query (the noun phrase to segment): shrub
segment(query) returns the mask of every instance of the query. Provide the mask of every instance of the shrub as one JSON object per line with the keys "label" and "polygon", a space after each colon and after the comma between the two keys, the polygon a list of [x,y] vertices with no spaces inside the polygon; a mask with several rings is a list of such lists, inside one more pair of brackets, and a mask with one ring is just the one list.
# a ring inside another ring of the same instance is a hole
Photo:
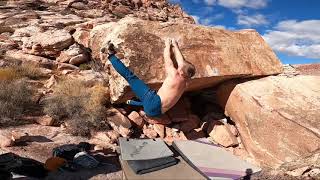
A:
{"label": "shrub", "polygon": [[97,86],[93,88],[87,88],[84,82],[79,80],[65,80],[60,83],[54,88],[54,94],[45,101],[44,112],[54,118],[58,120],[69,119],[68,125],[69,125],[68,129],[71,134],[78,135],[86,135],[90,134],[90,129],[102,129],[107,128],[105,121],[105,113],[106,109],[105,105],[107,101],[105,97],[104,91],[102,85],[101,87]]}
{"label": "shrub", "polygon": [[[29,87],[25,81],[26,80],[0,80],[0,125],[3,126],[6,124],[5,119],[10,119],[10,123],[14,124],[19,122],[13,122],[12,119],[15,119],[20,116],[34,104],[32,101],[32,96],[33,92],[31,88]],[[0,71],[1,72],[8,72],[10,73],[6,73],[6,77],[13,77],[16,75],[9,74],[12,72],[8,71]]]}
{"label": "shrub", "polygon": [[16,69],[9,67],[5,68],[1,68],[0,71],[0,81],[10,81],[20,78],[18,72],[17,73]]}
{"label": "shrub", "polygon": [[90,70],[91,68],[90,64],[84,63],[85,64],[80,64],[79,68],[81,69],[79,70]]}
{"label": "shrub", "polygon": [[19,77],[26,77],[30,79],[34,79],[35,80],[40,78],[44,76],[42,72],[40,70],[38,66],[29,64],[24,64],[20,66],[16,66],[14,67],[19,75],[21,76]]}
{"label": "shrub", "polygon": [[0,80],[4,80],[11,81],[19,79],[26,77],[30,79],[37,79],[43,76],[43,75],[39,69],[39,68],[33,65],[26,64],[24,65],[18,65],[2,68],[0,70]]}

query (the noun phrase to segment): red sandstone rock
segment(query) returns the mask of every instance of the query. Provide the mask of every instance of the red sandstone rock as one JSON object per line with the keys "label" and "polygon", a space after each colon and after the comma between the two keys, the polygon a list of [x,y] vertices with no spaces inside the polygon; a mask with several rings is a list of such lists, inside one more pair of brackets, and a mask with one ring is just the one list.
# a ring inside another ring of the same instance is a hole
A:
{"label": "red sandstone rock", "polygon": [[59,62],[58,67],[57,69],[60,71],[67,70],[79,70],[79,66],[78,68],[77,66],[65,63],[60,63]]}
{"label": "red sandstone rock", "polygon": [[1,133],[0,136],[1,141],[0,142],[0,147],[4,148],[5,147],[9,147],[14,145],[14,142],[9,134]]}
{"label": "red sandstone rock", "polygon": [[139,113],[141,117],[142,116],[144,120],[150,124],[160,124],[167,125],[171,123],[170,119],[169,118],[166,114],[160,115],[162,116],[158,118],[156,117],[150,117],[146,115],[144,111],[140,111]]}
{"label": "red sandstone rock", "polygon": [[113,130],[107,130],[109,131],[95,132],[92,136],[92,138],[111,143],[113,143],[117,142],[117,140],[120,136],[120,135],[117,131]]}
{"label": "red sandstone rock", "polygon": [[[36,55],[45,56],[57,57],[62,50],[68,47],[73,44],[74,41],[72,37],[67,31],[63,30],[54,30],[56,31],[50,30],[52,31],[46,31],[42,33],[37,33],[36,35],[26,38],[28,39],[23,40],[23,51],[27,52],[28,53]],[[35,51],[34,48],[36,45],[37,49]]]}
{"label": "red sandstone rock", "polygon": [[27,54],[21,51],[17,51],[11,50],[9,51],[7,51],[5,55],[6,58],[10,58],[20,60],[23,62],[21,63],[28,63],[33,65],[42,67],[50,69],[53,69],[57,67],[57,63],[53,61],[46,58],[29,54]]}
{"label": "red sandstone rock", "polygon": [[74,40],[78,43],[83,45],[84,47],[88,47],[89,44],[90,30],[85,29],[81,28],[80,28],[78,29],[77,29],[75,33],[73,35]]}
{"label": "red sandstone rock", "polygon": [[[160,23],[152,21],[144,21],[132,18],[125,18],[115,23],[110,23],[97,26],[90,32],[90,41],[89,46],[92,50],[93,57],[99,58],[100,49],[106,46],[107,42],[111,40],[115,45],[119,53],[123,55],[122,61],[140,78],[145,82],[150,85],[157,88],[161,85],[165,77],[163,58],[164,39],[168,37],[175,37],[178,41],[182,52],[186,60],[194,64],[197,70],[196,75],[189,85],[188,90],[194,90],[212,86],[228,79],[240,77],[245,75],[254,76],[277,74],[282,72],[282,66],[275,54],[256,31],[252,30],[245,30],[233,32],[226,30],[219,29],[182,23]],[[128,93],[130,89],[126,81],[111,67],[111,72],[110,85],[112,101],[119,102],[129,99],[134,94]]]}
{"label": "red sandstone rock", "polygon": [[122,114],[116,109],[115,108],[112,108],[108,109],[106,113],[107,113],[107,120],[114,123],[116,126],[120,126],[120,125],[124,127],[125,128],[130,128],[131,126],[131,124],[128,118]]}
{"label": "red sandstone rock", "polygon": [[149,127],[144,126],[143,131],[143,132],[148,138],[152,138],[152,139],[157,137],[158,134],[157,133],[155,130]]}
{"label": "red sandstone rock", "polygon": [[228,147],[237,145],[238,143],[236,136],[232,134],[228,124],[224,124],[220,122],[215,122],[217,121],[209,123],[209,126],[207,131],[212,140],[221,145],[225,147]]}
{"label": "red sandstone rock", "polygon": [[144,120],[140,115],[138,112],[134,111],[132,111],[128,116],[128,117],[134,124],[140,128],[142,128],[144,124],[145,121]]}
{"label": "red sandstone rock", "polygon": [[161,124],[154,124],[153,127],[155,131],[156,131],[159,136],[159,137],[163,139],[165,136],[165,126]]}
{"label": "red sandstone rock", "polygon": [[307,75],[318,75],[319,77],[320,73],[320,63],[317,63],[313,64],[305,64],[293,65],[293,66],[300,74]]}
{"label": "red sandstone rock", "polygon": [[36,122],[41,125],[46,126],[52,126],[54,123],[55,122],[53,118],[47,115],[45,116],[43,116],[36,118]]}
{"label": "red sandstone rock", "polygon": [[320,85],[318,76],[297,76],[290,78],[279,76],[264,78],[241,83],[242,82],[231,82],[220,85],[217,95],[220,105],[225,108],[225,114],[229,116],[235,122],[245,148],[257,160],[264,165],[275,167],[285,162],[293,160],[306,154],[314,151],[320,147],[320,126],[319,119],[320,95],[319,93]]}

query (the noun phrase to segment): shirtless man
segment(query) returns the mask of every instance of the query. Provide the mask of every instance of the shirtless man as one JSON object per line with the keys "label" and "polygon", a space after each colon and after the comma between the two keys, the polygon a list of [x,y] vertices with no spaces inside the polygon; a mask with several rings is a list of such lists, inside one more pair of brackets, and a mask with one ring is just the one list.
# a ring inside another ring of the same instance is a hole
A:
{"label": "shirtless man", "polygon": [[[116,52],[112,43],[109,43],[107,48],[102,48],[101,53],[108,53],[108,58],[115,69],[120,75],[126,79],[130,86],[132,90],[139,99],[140,101],[129,100],[127,103],[131,105],[143,106],[146,114],[151,117],[160,117],[160,115],[166,112],[176,104],[186,89],[187,83],[195,73],[195,67],[190,63],[184,60],[183,56],[180,51],[177,42],[174,40],[167,39],[165,43],[164,54],[164,60],[166,75],[166,77],[163,83],[158,92],[151,89],[141,80],[128,69],[116,56]],[[178,67],[175,69],[174,64],[171,58],[171,48],[177,63]]]}

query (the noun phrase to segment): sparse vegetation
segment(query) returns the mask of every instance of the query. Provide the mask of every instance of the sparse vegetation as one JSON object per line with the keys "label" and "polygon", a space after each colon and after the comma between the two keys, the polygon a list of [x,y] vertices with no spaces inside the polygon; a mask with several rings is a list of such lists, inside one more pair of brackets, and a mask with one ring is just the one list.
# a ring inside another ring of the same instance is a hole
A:
{"label": "sparse vegetation", "polygon": [[12,81],[18,79],[20,79],[25,77],[31,79],[37,79],[43,76],[43,75],[37,66],[25,64],[27,65],[18,65],[2,68],[0,70],[0,80],[5,80]]}
{"label": "sparse vegetation", "polygon": [[105,95],[103,86],[96,86],[92,88],[86,88],[85,83],[79,80],[64,80],[55,87],[53,95],[46,100],[44,109],[45,113],[58,120],[68,119],[68,128],[69,132],[75,135],[87,135],[90,133],[90,129],[103,129],[108,127],[105,123],[105,113],[106,109],[105,105],[107,101]]}
{"label": "sparse vegetation", "polygon": [[[32,90],[27,84],[25,80],[21,79],[22,80],[0,80],[0,127],[9,124],[14,125],[19,123],[17,122],[15,123],[16,118],[20,116],[28,109],[33,105],[32,98]],[[10,77],[13,77],[15,75],[10,74]]]}
{"label": "sparse vegetation", "polygon": [[91,68],[90,64],[86,63],[82,63],[84,64],[80,64],[79,68],[81,69],[79,70],[90,70]]}
{"label": "sparse vegetation", "polygon": [[8,67],[0,68],[0,126],[18,125],[21,124],[18,118],[35,105],[32,99],[33,93],[33,89],[27,84],[27,79],[37,79],[43,76],[42,75],[41,71],[35,66],[27,64],[28,65],[20,65],[14,64]]}

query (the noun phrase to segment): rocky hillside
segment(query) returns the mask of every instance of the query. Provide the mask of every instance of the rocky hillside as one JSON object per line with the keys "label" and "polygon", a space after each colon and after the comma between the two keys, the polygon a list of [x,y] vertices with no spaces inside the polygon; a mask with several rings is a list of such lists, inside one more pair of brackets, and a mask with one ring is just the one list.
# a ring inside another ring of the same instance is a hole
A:
{"label": "rocky hillside", "polygon": [[[111,155],[117,148],[117,137],[163,138],[169,145],[175,139],[189,139],[206,138],[245,160],[261,166],[265,170],[255,178],[282,177],[286,179],[295,177],[304,178],[320,176],[319,156],[320,140],[320,103],[319,65],[283,66],[274,53],[257,32],[252,30],[231,31],[196,25],[192,17],[188,15],[177,5],[172,5],[164,0],[11,0],[0,2],[0,153],[9,151],[44,162],[51,154],[52,148],[64,144],[87,141],[94,145],[94,149]],[[101,48],[110,40],[114,43],[124,63],[148,84],[156,89],[161,85],[165,76],[162,57],[163,41],[167,37],[176,38],[186,59],[194,64],[197,71],[189,86],[188,91],[174,107],[160,118],[151,118],[146,116],[142,109],[125,105],[121,103],[133,97],[128,85],[112,68],[104,56],[99,53]],[[108,169],[109,174],[100,178],[119,178],[121,169],[115,164],[113,170]]]}

